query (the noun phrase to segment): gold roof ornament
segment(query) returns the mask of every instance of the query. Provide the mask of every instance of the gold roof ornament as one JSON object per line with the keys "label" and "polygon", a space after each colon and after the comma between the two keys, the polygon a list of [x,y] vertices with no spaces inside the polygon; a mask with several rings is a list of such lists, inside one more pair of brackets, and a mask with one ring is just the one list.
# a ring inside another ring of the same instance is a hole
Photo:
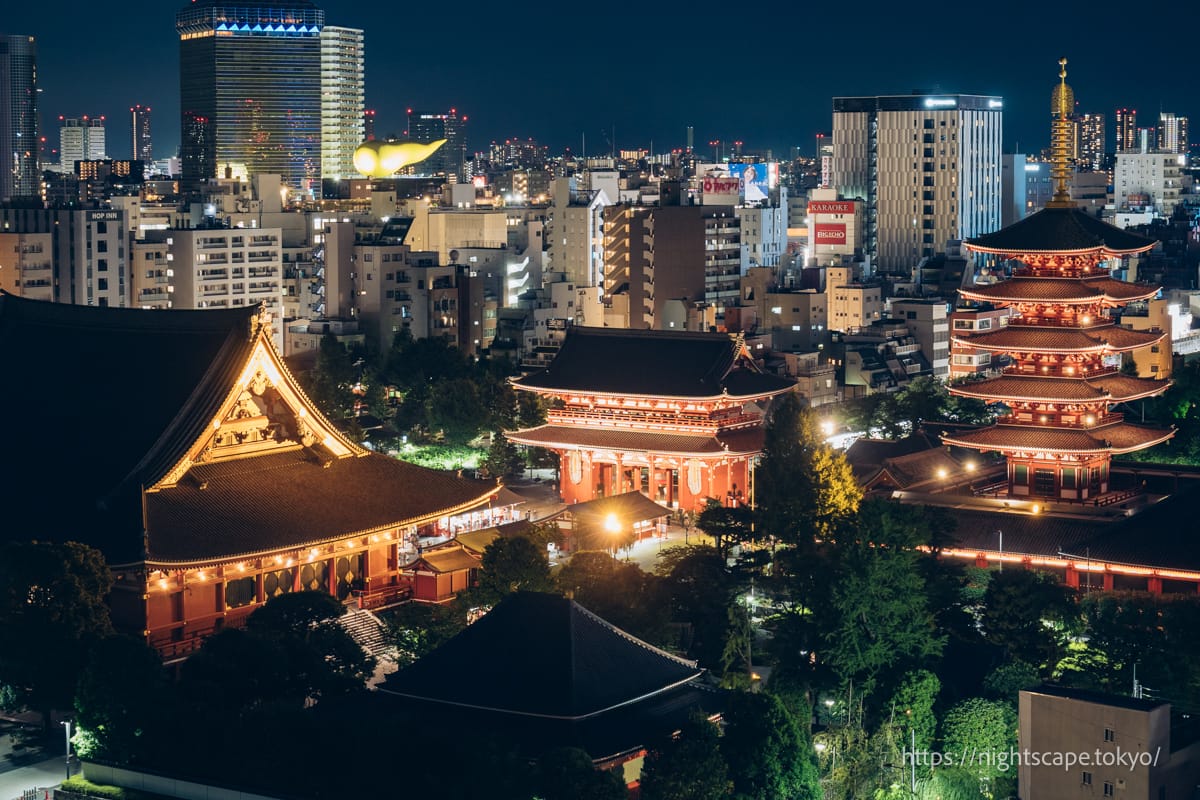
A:
{"label": "gold roof ornament", "polygon": [[1047,207],[1056,208],[1069,208],[1075,205],[1070,193],[1069,185],[1072,173],[1070,158],[1072,135],[1071,117],[1075,105],[1073,89],[1065,82],[1067,58],[1059,59],[1060,71],[1060,84],[1055,87],[1052,94],[1052,137],[1051,174],[1055,187],[1053,198],[1047,203]]}

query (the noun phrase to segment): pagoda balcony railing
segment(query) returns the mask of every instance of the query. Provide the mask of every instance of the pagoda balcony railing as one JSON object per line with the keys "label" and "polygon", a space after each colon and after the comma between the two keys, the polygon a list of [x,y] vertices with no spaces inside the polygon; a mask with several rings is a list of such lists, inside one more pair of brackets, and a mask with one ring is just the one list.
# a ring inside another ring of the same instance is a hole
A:
{"label": "pagoda balcony railing", "polygon": [[756,415],[742,414],[720,418],[692,415],[676,415],[672,413],[640,412],[628,414],[615,410],[577,411],[560,409],[546,412],[548,424],[563,423],[577,425],[684,434],[693,433],[704,435],[711,434],[726,428],[739,427],[757,423],[762,419]]}
{"label": "pagoda balcony railing", "polygon": [[1019,317],[1010,319],[1009,326],[1050,327],[1085,328],[1092,329],[1113,324],[1114,320],[1109,317],[1104,316],[1100,317],[1092,317],[1089,322],[1084,323],[1077,317]]}
{"label": "pagoda balcony railing", "polygon": [[[1064,421],[1061,417],[1051,414],[1043,414],[1036,412],[1018,412],[1018,413],[996,418],[999,424],[1014,425],[1020,425],[1031,428],[1082,429],[1087,429],[1122,422],[1125,416],[1117,411],[1105,414],[1074,414],[1066,415],[1075,421]],[[1042,421],[1042,417],[1046,417],[1046,421]]]}
{"label": "pagoda balcony railing", "polygon": [[1008,375],[1028,377],[1056,377],[1094,379],[1116,374],[1120,371],[1111,367],[1101,367],[1084,371],[1081,365],[1061,365],[1043,370],[1041,365],[1022,365],[1018,363],[1002,371],[1002,375]]}
{"label": "pagoda balcony railing", "polygon": [[373,610],[387,607],[401,603],[411,599],[413,592],[412,584],[404,581],[395,584],[373,587],[363,590],[355,590],[351,593],[357,600],[359,608]]}

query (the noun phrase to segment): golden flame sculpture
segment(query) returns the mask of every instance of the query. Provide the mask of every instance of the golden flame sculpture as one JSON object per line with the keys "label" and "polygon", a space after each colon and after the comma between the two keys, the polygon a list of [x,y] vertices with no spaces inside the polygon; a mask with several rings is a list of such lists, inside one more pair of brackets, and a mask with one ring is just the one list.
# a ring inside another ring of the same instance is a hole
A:
{"label": "golden flame sculpture", "polygon": [[427,143],[401,141],[367,141],[356,148],[353,158],[354,167],[365,177],[386,178],[392,176],[401,169],[424,161],[440,148],[447,140],[442,139]]}

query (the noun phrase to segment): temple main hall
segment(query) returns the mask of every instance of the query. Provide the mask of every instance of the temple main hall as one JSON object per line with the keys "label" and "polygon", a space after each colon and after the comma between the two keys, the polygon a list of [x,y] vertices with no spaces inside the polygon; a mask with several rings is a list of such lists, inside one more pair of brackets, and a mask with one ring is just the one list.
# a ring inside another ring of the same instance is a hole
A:
{"label": "temple main hall", "polygon": [[0,293],[0,363],[4,363],[6,390],[0,394],[0,413],[8,422],[6,479],[0,483],[4,539],[79,541],[102,552],[116,579],[109,603],[116,627],[143,637],[169,659],[187,655],[215,630],[237,625],[272,596],[313,589],[374,604],[405,596],[412,590],[402,568],[416,555],[415,538],[450,533],[465,517],[488,517],[501,486],[430,470],[370,452],[344,437],[310,402],[272,346],[269,320],[255,308],[194,311],[150,311],[46,303]]}
{"label": "temple main hall", "polygon": [[763,417],[770,399],[793,389],[793,381],[763,372],[751,358],[742,335],[577,327],[570,329],[558,353],[546,369],[514,381],[515,389],[537,393],[550,401],[546,424],[508,434],[511,442],[550,449],[560,456],[560,495],[568,505],[636,491],[665,506],[699,511],[710,497],[728,506],[751,502],[752,461],[763,451]]}

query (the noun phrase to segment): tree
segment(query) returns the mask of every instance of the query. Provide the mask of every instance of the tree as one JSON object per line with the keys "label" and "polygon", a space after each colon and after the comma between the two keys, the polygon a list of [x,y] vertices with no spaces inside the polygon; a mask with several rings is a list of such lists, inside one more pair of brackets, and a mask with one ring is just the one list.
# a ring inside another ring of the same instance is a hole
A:
{"label": "tree", "polygon": [[518,591],[550,591],[552,587],[548,559],[545,549],[522,537],[502,538],[497,539],[485,548],[482,558],[479,586],[472,592],[481,605],[493,605],[505,596]]}
{"label": "tree", "polygon": [[15,703],[40,711],[47,726],[51,709],[69,709],[91,644],[113,631],[105,599],[114,581],[101,553],[81,543],[10,542],[0,545],[0,685],[7,685]]}
{"label": "tree", "polygon": [[507,480],[517,479],[525,469],[525,461],[519,449],[509,441],[503,433],[497,433],[494,437],[484,463],[489,475]]}
{"label": "tree", "polygon": [[479,435],[488,413],[481,399],[476,383],[468,378],[460,378],[440,382],[435,386],[429,405],[429,418],[432,428],[441,430],[446,440],[454,444],[464,444]]}
{"label": "tree", "polygon": [[538,796],[544,800],[625,800],[627,793],[624,783],[615,771],[596,769],[590,755],[581,749],[572,747],[562,747],[550,750],[542,755],[538,763]]}
{"label": "tree", "polygon": [[718,800],[729,796],[733,788],[728,776],[728,769],[721,752],[719,730],[702,713],[694,712],[682,727],[677,737],[667,739],[651,749],[645,760],[640,781],[640,800]]}
{"label": "tree", "polygon": [[937,676],[927,670],[916,670],[906,674],[893,696],[890,704],[893,723],[898,730],[902,746],[920,750],[929,750],[933,744],[937,722],[933,709],[942,686]]}
{"label": "tree", "polygon": [[1016,735],[1017,721],[1015,712],[1007,703],[976,698],[972,698],[958,703],[947,711],[943,723],[943,750],[959,754],[967,753],[981,756],[958,766],[982,779],[992,779],[1000,776],[1007,771],[1007,763],[1002,760],[1017,747]]}
{"label": "tree", "polygon": [[734,603],[741,586],[727,568],[725,560],[713,547],[704,544],[672,548],[660,554],[655,573],[663,577],[674,619],[690,626],[691,636],[686,648],[688,653],[706,666],[714,667],[721,663],[730,629],[729,607]]}
{"label": "tree", "polygon": [[333,420],[343,419],[353,404],[353,397],[351,389],[358,376],[354,361],[341,342],[331,333],[326,333],[321,339],[315,365],[308,377],[306,388],[310,397],[322,412]]}
{"label": "tree", "polygon": [[734,787],[734,797],[750,800],[814,800],[822,796],[811,743],[795,718],[778,698],[768,693],[735,692],[729,696],[724,717],[726,725],[721,747]]}
{"label": "tree", "polygon": [[74,702],[81,739],[91,745],[76,749],[80,756],[86,758],[100,758],[123,763],[137,762],[146,753],[148,728],[163,711],[166,701],[167,687],[161,661],[156,652],[142,641],[124,636],[112,636],[101,640],[91,649],[86,667],[81,674]]}
{"label": "tree", "polygon": [[696,520],[696,527],[712,538],[717,552],[724,557],[728,556],[730,548],[737,543],[749,540],[754,536],[752,532],[753,512],[746,506],[726,507],[718,500],[708,497],[705,507]]}
{"label": "tree", "polygon": [[877,542],[855,541],[840,545],[835,569],[839,578],[833,588],[834,623],[826,635],[826,658],[844,681],[852,680],[868,694],[882,674],[905,668],[919,667],[940,654],[946,638],[939,633],[925,594],[926,585],[919,568],[920,551]]}
{"label": "tree", "polygon": [[637,564],[618,561],[605,551],[579,551],[553,577],[558,590],[573,598],[586,608],[617,627],[655,645],[662,646],[667,644],[670,606],[662,579],[644,572]]}
{"label": "tree", "polygon": [[1010,660],[1022,661],[1047,668],[1052,667],[1061,657],[1065,641],[1062,632],[1052,626],[1065,624],[1073,614],[1067,590],[1059,585],[1054,576],[1025,570],[1007,570],[993,575],[986,590],[980,622],[985,638],[1004,650]]}
{"label": "tree", "polygon": [[539,394],[527,391],[517,392],[517,423],[522,429],[536,427],[545,423],[547,418],[546,411],[546,403]]}
{"label": "tree", "polygon": [[400,666],[406,666],[420,659],[454,637],[466,627],[466,611],[458,600],[445,605],[438,605],[422,603],[406,603],[395,609],[387,618],[389,635],[397,645]]}
{"label": "tree", "polygon": [[823,442],[818,432],[816,416],[811,410],[804,408],[796,395],[789,393],[777,401],[766,429],[763,457],[755,473],[757,505],[766,533],[811,550],[813,538],[829,538],[849,520],[857,510],[862,494],[845,458]]}

